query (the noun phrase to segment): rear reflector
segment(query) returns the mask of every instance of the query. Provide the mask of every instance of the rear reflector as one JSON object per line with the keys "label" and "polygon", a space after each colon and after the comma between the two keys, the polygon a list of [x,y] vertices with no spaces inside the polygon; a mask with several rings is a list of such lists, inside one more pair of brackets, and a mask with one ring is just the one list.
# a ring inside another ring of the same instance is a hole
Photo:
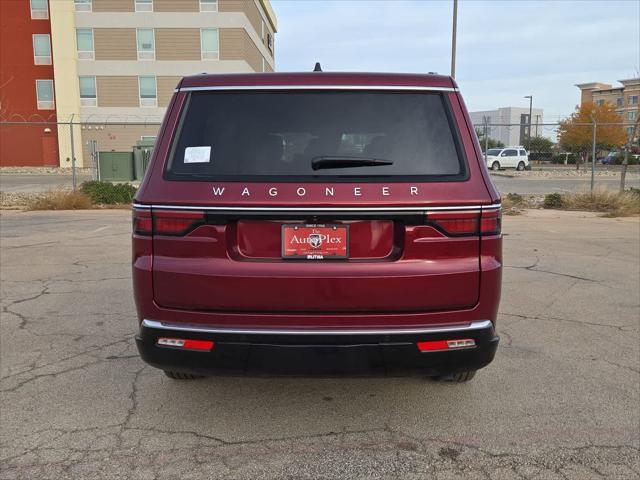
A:
{"label": "rear reflector", "polygon": [[158,345],[174,347],[186,349],[190,350],[209,351],[214,347],[214,342],[205,340],[186,339],[172,338],[158,338],[157,343]]}
{"label": "rear reflector", "polygon": [[418,342],[417,345],[418,349],[422,352],[428,352],[450,350],[456,349],[471,348],[476,346],[475,339],[454,339],[452,340],[444,340],[430,341]]}

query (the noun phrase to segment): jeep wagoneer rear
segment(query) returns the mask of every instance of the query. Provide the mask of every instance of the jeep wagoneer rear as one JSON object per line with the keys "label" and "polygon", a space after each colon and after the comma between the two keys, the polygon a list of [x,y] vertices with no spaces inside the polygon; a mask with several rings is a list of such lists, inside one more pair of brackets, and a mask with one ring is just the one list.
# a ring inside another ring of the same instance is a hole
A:
{"label": "jeep wagoneer rear", "polygon": [[137,343],[143,359],[177,379],[223,372],[312,373],[412,373],[466,380],[493,360],[498,341],[495,329],[501,282],[501,223],[499,197],[491,182],[463,102],[451,77],[432,75],[313,73],[287,74],[200,75],[182,79],[170,103],[147,174],[137,194],[133,210],[133,282],[140,327]]}

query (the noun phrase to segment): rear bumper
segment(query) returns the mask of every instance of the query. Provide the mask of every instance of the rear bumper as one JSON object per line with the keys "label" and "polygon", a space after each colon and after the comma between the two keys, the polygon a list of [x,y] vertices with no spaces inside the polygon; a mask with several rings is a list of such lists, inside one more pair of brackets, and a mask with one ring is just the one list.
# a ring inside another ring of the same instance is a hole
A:
{"label": "rear bumper", "polygon": [[[227,373],[234,374],[300,375],[311,374],[406,374],[439,375],[482,368],[493,360],[499,340],[491,321],[479,321],[464,325],[402,329],[294,330],[216,328],[199,325],[190,325],[144,320],[136,340],[138,349],[144,362],[160,369],[207,375]],[[472,348],[431,352],[420,352],[416,342],[454,339],[474,339],[476,346]],[[207,340],[215,342],[212,351],[191,351],[156,345],[159,337]]]}

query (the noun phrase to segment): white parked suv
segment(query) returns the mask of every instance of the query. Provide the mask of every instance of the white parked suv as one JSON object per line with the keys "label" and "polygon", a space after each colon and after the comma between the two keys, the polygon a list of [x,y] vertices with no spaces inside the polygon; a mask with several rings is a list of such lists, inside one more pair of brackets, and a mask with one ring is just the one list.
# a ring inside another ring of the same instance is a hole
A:
{"label": "white parked suv", "polygon": [[504,168],[514,168],[521,171],[529,168],[529,162],[528,153],[523,146],[508,146],[510,147],[488,149],[485,156],[487,167],[495,171]]}

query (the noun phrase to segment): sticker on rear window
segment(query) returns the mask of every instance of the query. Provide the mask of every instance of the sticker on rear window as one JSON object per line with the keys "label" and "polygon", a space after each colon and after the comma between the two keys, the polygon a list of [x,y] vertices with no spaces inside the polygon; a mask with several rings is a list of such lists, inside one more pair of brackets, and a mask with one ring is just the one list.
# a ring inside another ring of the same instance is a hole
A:
{"label": "sticker on rear window", "polygon": [[196,147],[186,147],[184,155],[184,163],[209,163],[210,161],[211,146],[198,146]]}

